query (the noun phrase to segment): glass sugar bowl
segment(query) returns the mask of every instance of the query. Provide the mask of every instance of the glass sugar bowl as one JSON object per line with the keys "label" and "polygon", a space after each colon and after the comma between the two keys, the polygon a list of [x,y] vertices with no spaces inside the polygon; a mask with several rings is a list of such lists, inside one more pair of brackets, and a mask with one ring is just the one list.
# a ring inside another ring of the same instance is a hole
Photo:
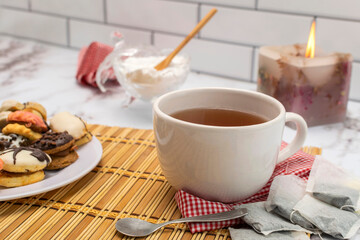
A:
{"label": "glass sugar bowl", "polygon": [[154,67],[168,56],[167,55],[172,51],[167,49],[158,50],[151,46],[133,47],[126,47],[122,44],[117,44],[113,52],[109,54],[100,66],[97,72],[96,81],[98,86],[103,93],[109,89],[105,86],[105,82],[109,79],[109,75],[114,74],[116,79],[125,90],[126,94],[123,105],[127,106],[136,98],[146,101],[152,101],[162,94],[178,89],[185,81],[188,75],[190,68],[189,66],[190,60],[187,55],[179,54],[175,56],[169,66],[161,71],[157,71]]}

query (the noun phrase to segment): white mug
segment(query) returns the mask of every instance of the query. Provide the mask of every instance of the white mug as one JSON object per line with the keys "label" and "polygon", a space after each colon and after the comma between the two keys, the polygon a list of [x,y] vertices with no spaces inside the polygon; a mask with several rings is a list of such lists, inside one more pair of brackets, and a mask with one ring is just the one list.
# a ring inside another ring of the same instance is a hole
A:
{"label": "white mug", "polygon": [[[285,112],[285,108],[278,100],[262,93],[245,90],[221,88],[201,88],[197,89],[180,90],[168,93],[157,99],[153,107],[153,120],[158,156],[163,173],[170,184],[176,189],[181,189],[204,199],[228,203],[242,200],[256,193],[267,183],[273,172],[276,164],[288,158],[301,148],[305,140],[307,132],[307,125],[303,118],[295,113]],[[173,118],[171,115],[179,111],[194,108],[211,108],[236,110],[256,115],[268,119],[264,123],[253,125],[233,127],[212,126],[192,123]],[[280,151],[284,126],[289,120],[297,125],[297,134],[289,145]]]}

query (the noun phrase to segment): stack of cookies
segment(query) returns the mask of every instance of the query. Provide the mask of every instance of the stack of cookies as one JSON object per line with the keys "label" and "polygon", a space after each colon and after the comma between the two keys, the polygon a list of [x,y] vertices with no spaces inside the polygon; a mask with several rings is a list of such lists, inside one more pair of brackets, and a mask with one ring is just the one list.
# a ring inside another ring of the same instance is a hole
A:
{"label": "stack of cookies", "polygon": [[0,150],[10,147],[14,147],[25,146],[34,141],[41,138],[44,132],[48,131],[48,127],[46,123],[46,111],[44,107],[40,104],[34,102],[30,102],[23,104],[14,100],[8,100],[3,102],[0,108],[0,123],[2,135],[1,133],[0,138]]}
{"label": "stack of cookies", "polygon": [[58,170],[70,165],[78,159],[78,155],[75,150],[80,146],[88,142],[92,139],[91,133],[87,130],[86,123],[80,118],[67,112],[58,113],[50,119],[50,128],[47,122],[47,115],[46,110],[41,104],[34,102],[21,103],[14,100],[8,100],[3,102],[0,108],[0,186],[11,187],[21,186],[33,183],[44,179],[45,175],[43,170]]}
{"label": "stack of cookies", "polygon": [[9,187],[16,187],[26,185],[40,181],[44,179],[45,175],[43,169],[51,163],[51,159],[49,155],[38,149],[27,147],[19,147],[17,148],[11,148],[4,151],[0,152],[0,158],[2,161],[2,171],[0,171],[0,186]]}
{"label": "stack of cookies", "polygon": [[50,155],[52,159],[51,163],[45,168],[48,170],[55,170],[63,168],[73,163],[78,159],[78,155],[75,150],[78,146],[74,145],[75,139],[71,135],[66,132],[68,131],[60,132],[50,132],[45,133],[41,138],[31,145],[33,147],[41,150]]}

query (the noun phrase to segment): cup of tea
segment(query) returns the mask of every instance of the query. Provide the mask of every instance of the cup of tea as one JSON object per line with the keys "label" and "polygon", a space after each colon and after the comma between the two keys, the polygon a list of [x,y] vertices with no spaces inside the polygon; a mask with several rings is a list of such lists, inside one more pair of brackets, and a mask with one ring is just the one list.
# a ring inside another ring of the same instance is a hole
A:
{"label": "cup of tea", "polygon": [[[229,203],[242,200],[256,193],[268,182],[274,170],[276,164],[288,158],[301,148],[305,140],[307,132],[307,124],[300,115],[286,111],[283,105],[276,99],[258,92],[238,89],[218,88],[200,88],[175,91],[165,94],[157,99],[153,107],[153,122],[159,162],[164,175],[168,181],[174,188],[183,190],[207,200]],[[285,148],[280,151],[284,127],[286,122],[294,122],[297,127],[297,132],[294,138]]]}

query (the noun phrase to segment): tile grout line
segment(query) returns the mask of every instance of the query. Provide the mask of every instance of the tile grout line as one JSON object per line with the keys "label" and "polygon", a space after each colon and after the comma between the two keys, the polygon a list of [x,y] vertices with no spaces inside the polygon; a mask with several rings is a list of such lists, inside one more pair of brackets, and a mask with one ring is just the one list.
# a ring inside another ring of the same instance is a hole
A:
{"label": "tile grout line", "polygon": [[[197,23],[195,24],[198,24],[201,20],[201,5],[203,4],[199,3],[198,5],[197,12]],[[202,38],[201,37],[201,33],[202,31],[200,30],[196,37],[198,39]]]}
{"label": "tile grout line", "polygon": [[67,47],[70,47],[70,38],[71,40],[70,31],[70,18],[66,18],[66,37]]}
{"label": "tile grout line", "polygon": [[[247,10],[257,12],[255,11],[262,12],[273,13],[292,16],[301,17],[314,17],[314,14],[302,13],[293,12],[287,11],[289,12],[279,10],[267,9],[259,9],[242,7],[234,6],[222,5],[216,4],[202,3],[202,5],[207,6],[216,6],[231,9]],[[32,9],[31,12],[42,14],[49,16],[58,17],[71,17],[72,19],[79,20],[87,21],[97,23],[104,23],[104,22],[96,20],[82,18],[53,13],[49,13],[37,10],[33,11]],[[321,15],[317,15],[318,19],[319,18],[330,20],[335,20],[360,23],[360,19],[351,19],[342,17],[338,17]],[[0,6],[4,8],[9,9],[23,11],[28,11],[25,9],[19,8],[11,6],[3,5]],[[169,1],[173,1],[175,0],[167,0]],[[174,1],[176,2],[180,2],[181,1]]]}
{"label": "tile grout line", "polygon": [[[73,16],[69,16],[61,14],[45,12],[44,11],[34,10],[31,8],[31,14],[32,13],[47,16],[57,18],[70,18],[70,19],[82,21],[92,23],[104,24],[104,22],[102,21],[90,19],[82,18]],[[21,8],[20,8],[9,6],[2,5],[1,7],[5,9],[17,11],[22,12],[28,12],[28,10]],[[30,7],[33,7],[32,6],[30,3]]]}
{"label": "tile grout line", "polygon": [[199,74],[211,75],[212,76],[219,77],[232,80],[237,81],[239,81],[253,84],[255,83],[251,81],[251,80],[243,78],[237,78],[230,76],[225,75],[216,73],[213,73],[201,70],[191,69],[191,71]]}
{"label": "tile grout line", "polygon": [[20,39],[31,41],[38,42],[38,43],[47,44],[51,46],[61,47],[63,48],[76,49],[72,47],[67,47],[67,46],[63,44],[55,43],[47,41],[37,39],[29,37],[22,36],[14,34],[10,34],[5,32],[0,32],[0,36],[6,36],[15,38]]}
{"label": "tile grout line", "polygon": [[250,80],[251,82],[255,82],[254,79],[254,75],[255,59],[256,59],[255,56],[256,50],[255,52],[256,48],[257,47],[253,47],[252,52],[251,66],[250,71],[251,71],[250,74]]}
{"label": "tile grout line", "polygon": [[[267,9],[258,9],[259,12],[270,13],[280,14],[285,15],[301,17],[314,17],[315,15],[315,14],[305,13],[287,12],[279,10]],[[334,20],[350,22],[354,22],[359,23],[360,21],[360,19],[351,19],[339,17],[330,16],[320,15],[316,15],[319,18],[329,20]]]}
{"label": "tile grout line", "polygon": [[153,30],[150,35],[150,44],[154,46],[155,44],[155,33]]}
{"label": "tile grout line", "polygon": [[32,12],[30,11],[32,11],[32,6],[31,2],[32,4],[31,0],[28,0],[28,11]]}
{"label": "tile grout line", "polygon": [[[305,16],[303,17],[315,16],[312,14],[295,12],[270,9],[260,8],[258,7],[259,3],[259,0],[255,0],[255,5],[254,7],[236,6],[232,5],[228,5],[213,3],[201,3],[205,6],[213,6],[226,8],[231,9],[246,10],[263,12],[267,12],[281,14],[293,16]],[[360,19],[355,19],[336,17],[332,16],[320,15],[316,15],[320,18],[328,19],[333,20],[337,20],[355,22],[360,22]],[[183,2],[183,0],[169,0],[167,1],[178,2]]]}
{"label": "tile grout line", "polygon": [[[227,8],[241,9],[246,10],[255,10],[255,8],[253,7],[239,6],[229,5],[218,3],[212,3],[212,2],[210,3],[202,2],[202,4],[210,6],[222,7]],[[177,2],[184,3],[184,0],[168,0],[166,1]],[[187,2],[185,3],[190,3],[188,2]]]}
{"label": "tile grout line", "polygon": [[103,0],[103,9],[104,19],[104,23],[107,24],[108,23],[107,10],[107,0]]}
{"label": "tile grout line", "polygon": [[259,0],[255,0],[255,10],[258,10]]}

